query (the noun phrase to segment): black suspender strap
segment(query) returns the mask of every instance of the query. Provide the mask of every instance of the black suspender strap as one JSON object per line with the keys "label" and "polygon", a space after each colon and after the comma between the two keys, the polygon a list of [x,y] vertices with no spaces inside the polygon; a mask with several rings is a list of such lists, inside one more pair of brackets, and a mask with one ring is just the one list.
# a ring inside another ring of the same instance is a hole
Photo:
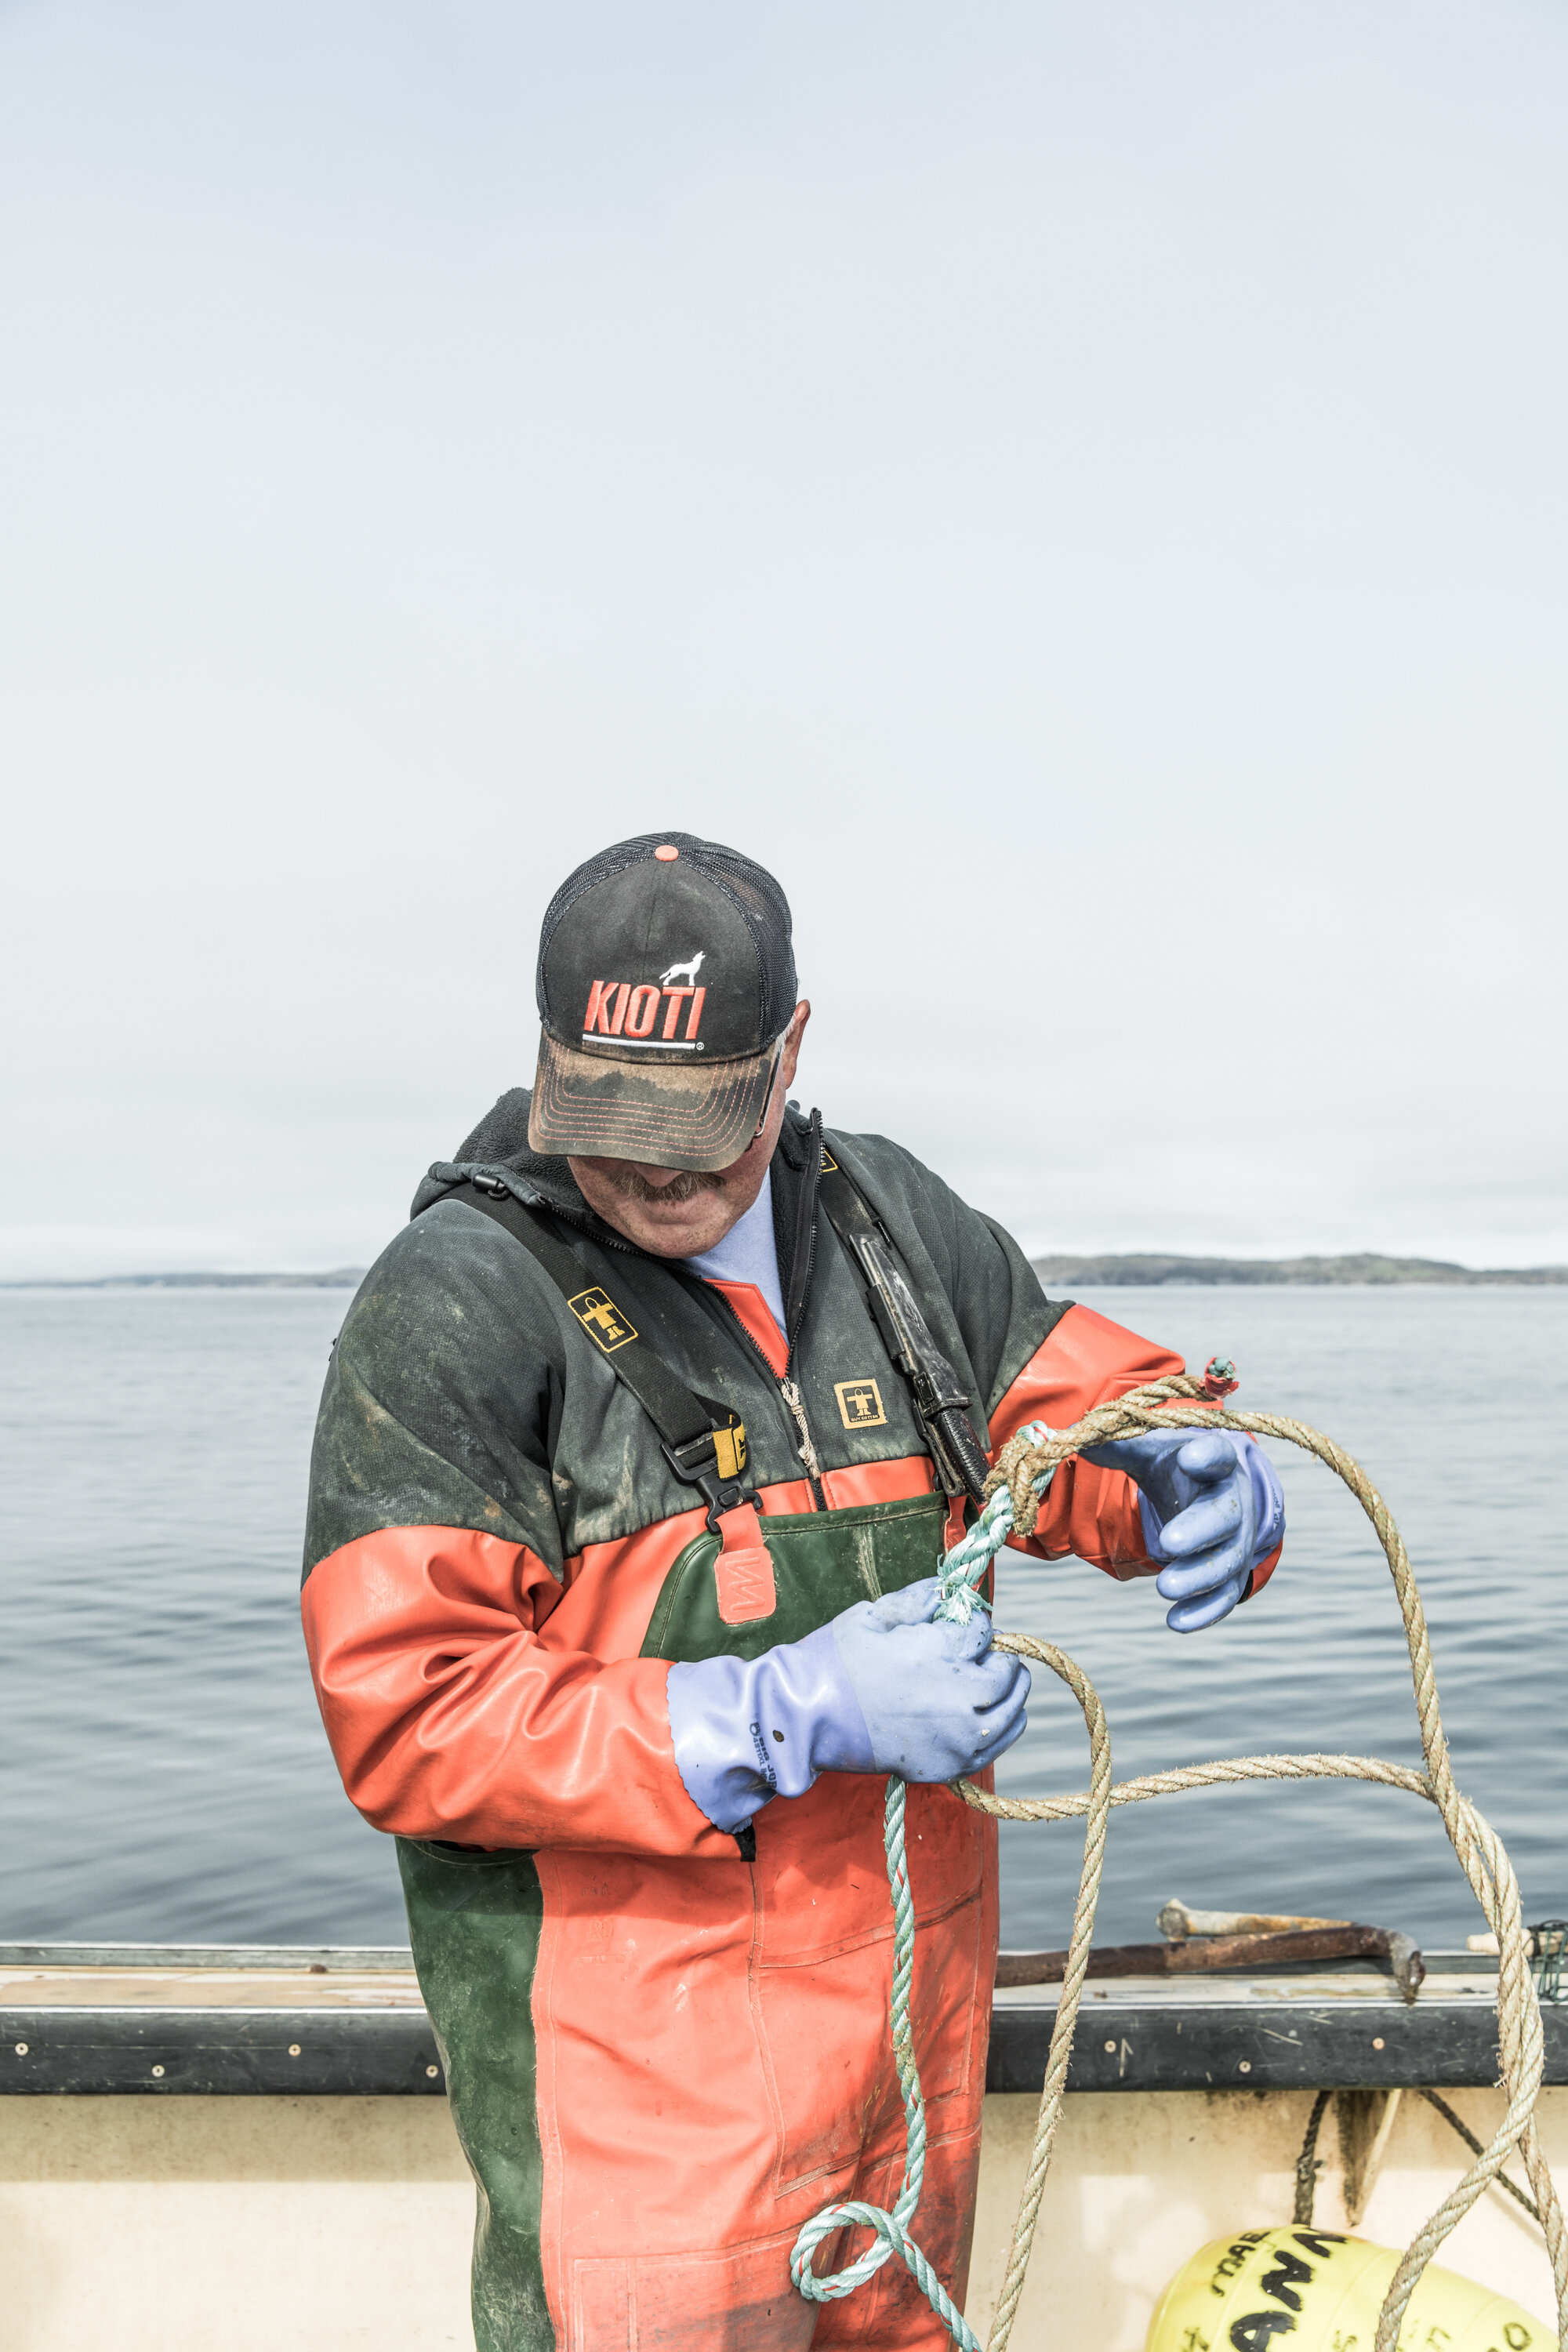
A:
{"label": "black suspender strap", "polygon": [[755,1500],[754,1490],[745,1478],[747,1450],[744,1423],[731,1412],[725,1423],[663,1363],[643,1339],[634,1320],[601,1286],[590,1282],[577,1255],[550,1227],[543,1215],[521,1204],[499,1180],[467,1179],[439,1196],[442,1201],[458,1200],[490,1217],[528,1251],[558,1288],[576,1322],[654,1423],[665,1455],[678,1478],[699,1488],[708,1504],[710,1527],[719,1515]]}
{"label": "black suspender strap", "polygon": [[966,1494],[979,1505],[990,1469],[965,1410],[970,1401],[955,1371],[931,1333],[889,1235],[857,1187],[824,1143],[817,1191],[825,1212],[866,1286],[868,1303],[889,1356],[909,1384],[943,1490],[951,1496]]}

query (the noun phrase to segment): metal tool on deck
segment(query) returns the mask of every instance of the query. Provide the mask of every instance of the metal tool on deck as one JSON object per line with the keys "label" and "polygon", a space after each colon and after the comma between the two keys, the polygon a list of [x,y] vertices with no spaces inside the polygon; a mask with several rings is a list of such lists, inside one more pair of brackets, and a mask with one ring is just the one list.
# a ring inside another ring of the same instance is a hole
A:
{"label": "metal tool on deck", "polygon": [[[1426,1972],[1421,1953],[1411,1938],[1396,1930],[1355,1922],[1290,1915],[1195,1911],[1173,1899],[1158,1915],[1157,1922],[1167,1940],[1163,1943],[1099,1948],[1090,1951],[1087,1972],[1089,1978],[1142,1975],[1172,1976],[1364,1956],[1386,1961],[1406,2003],[1413,2002]],[[1068,1958],[1066,1951],[1033,1953],[999,1953],[994,1981],[998,1987],[1015,1987],[1063,1980]]]}
{"label": "metal tool on deck", "polygon": [[1273,1934],[1346,1927],[1353,1924],[1346,1919],[1295,1915],[1194,1910],[1174,1897],[1163,1906],[1155,1923],[1163,1936],[1171,1943],[1182,1943],[1193,1937],[1205,1938],[1258,1934]]}

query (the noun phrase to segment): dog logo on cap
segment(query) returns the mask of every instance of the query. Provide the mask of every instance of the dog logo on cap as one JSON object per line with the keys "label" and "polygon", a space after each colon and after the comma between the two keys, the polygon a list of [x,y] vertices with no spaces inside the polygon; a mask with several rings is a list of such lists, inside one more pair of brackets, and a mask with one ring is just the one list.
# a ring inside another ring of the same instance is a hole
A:
{"label": "dog logo on cap", "polygon": [[674,963],[658,976],[661,989],[669,987],[679,978],[695,986],[699,971],[705,960],[705,951],[699,951],[686,963]]}

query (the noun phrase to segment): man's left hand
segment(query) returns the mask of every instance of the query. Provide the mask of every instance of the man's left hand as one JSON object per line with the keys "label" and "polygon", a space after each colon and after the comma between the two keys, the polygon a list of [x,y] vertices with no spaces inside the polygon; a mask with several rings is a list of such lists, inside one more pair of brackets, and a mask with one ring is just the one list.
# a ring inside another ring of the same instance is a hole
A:
{"label": "man's left hand", "polygon": [[1151,1557],[1164,1563],[1156,1585],[1163,1598],[1173,1603],[1165,1622],[1173,1632],[1191,1633],[1220,1621],[1243,1599],[1255,1567],[1275,1549],[1283,1532],[1283,1496],[1271,1462],[1250,1440],[1227,1432],[1183,1429],[1084,1448],[1082,1458],[1100,1467],[1123,1471],[1140,1487]]}

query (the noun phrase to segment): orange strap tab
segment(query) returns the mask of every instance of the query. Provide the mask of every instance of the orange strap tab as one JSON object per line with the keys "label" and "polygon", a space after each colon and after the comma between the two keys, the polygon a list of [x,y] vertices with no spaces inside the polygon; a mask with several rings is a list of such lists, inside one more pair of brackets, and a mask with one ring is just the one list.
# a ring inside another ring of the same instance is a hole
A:
{"label": "orange strap tab", "polygon": [[757,1512],[749,1503],[720,1515],[716,1523],[722,1545],[714,1564],[720,1619],[726,1624],[742,1624],[773,1615],[776,1606],[776,1591],[772,1559],[763,1541]]}

